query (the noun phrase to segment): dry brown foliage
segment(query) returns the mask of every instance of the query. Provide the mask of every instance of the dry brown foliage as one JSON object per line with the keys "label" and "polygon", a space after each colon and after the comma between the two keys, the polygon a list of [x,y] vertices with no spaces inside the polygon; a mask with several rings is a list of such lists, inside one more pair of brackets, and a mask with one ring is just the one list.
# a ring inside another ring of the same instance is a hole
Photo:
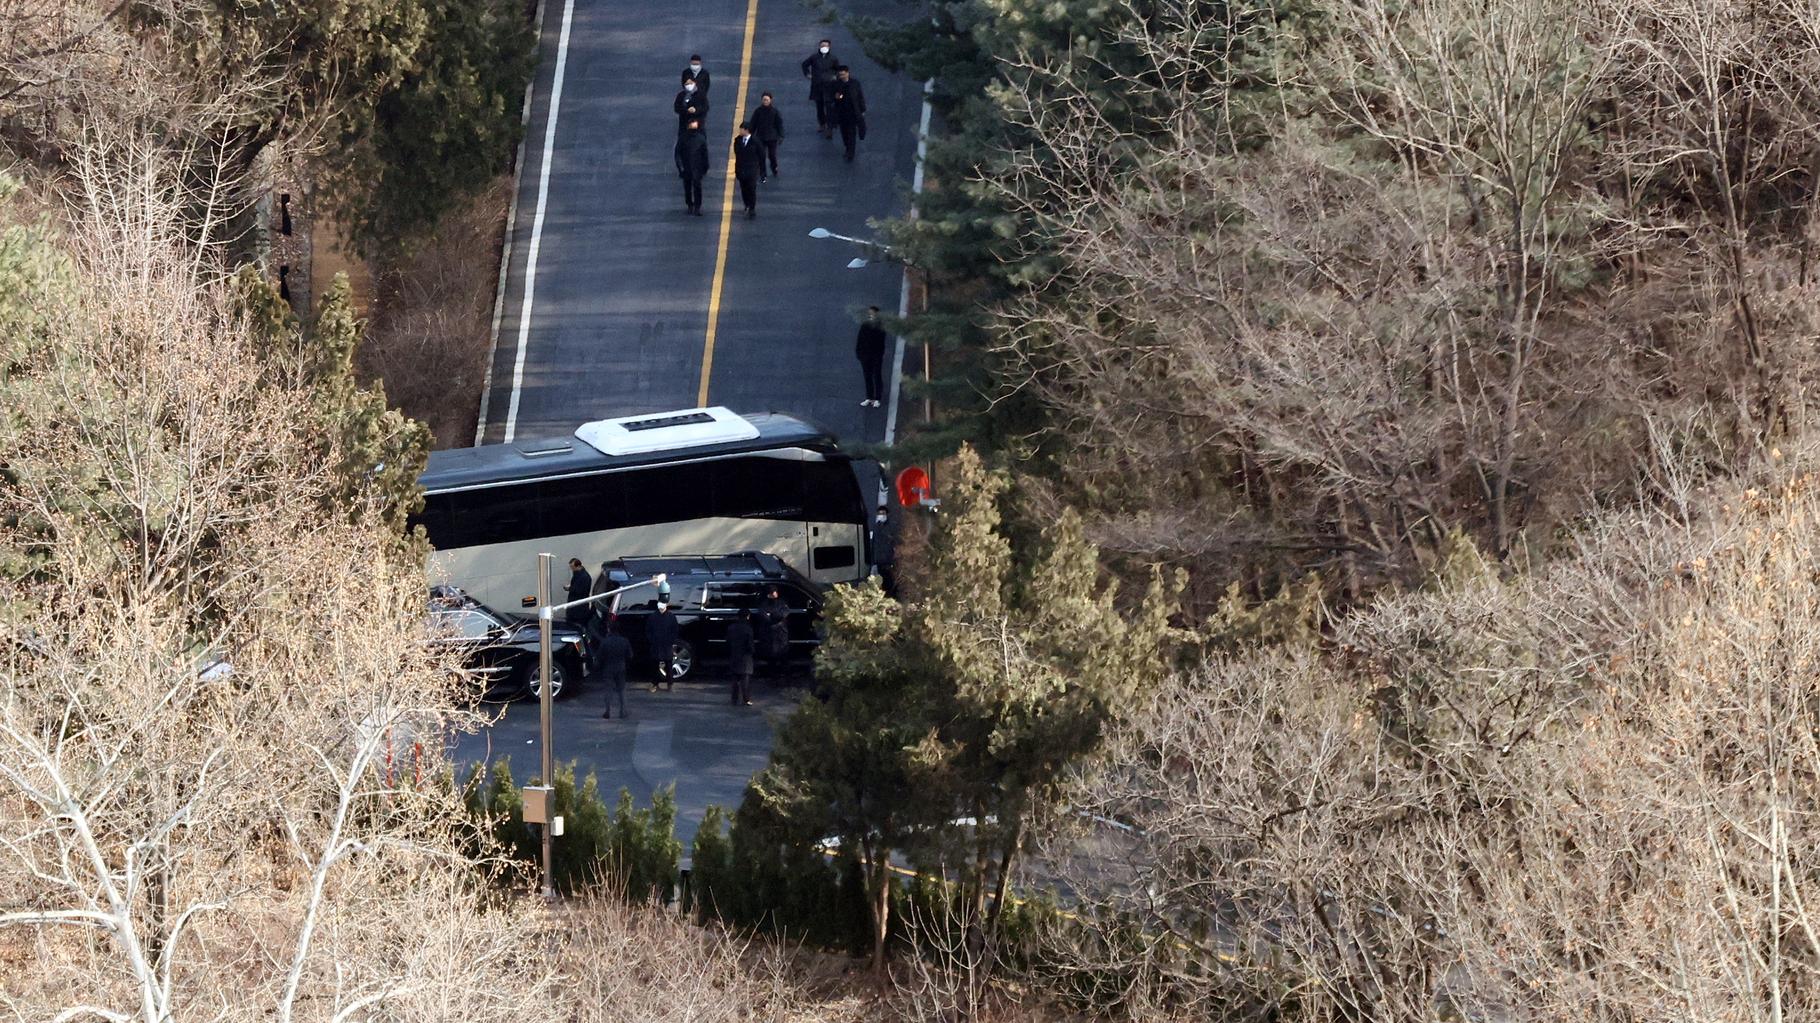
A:
{"label": "dry brown foliage", "polygon": [[1816,930],[1813,803],[1820,792],[1816,673],[1820,660],[1820,452],[1806,450],[1792,468],[1773,458],[1755,485],[1698,501],[1691,519],[1631,513],[1606,515],[1576,534],[1577,555],[1530,578],[1504,582],[1467,557],[1429,591],[1380,601],[1342,629],[1338,650],[1279,650],[1215,661],[1166,688],[1117,731],[1108,765],[1087,784],[1087,808],[1137,825],[1121,854],[1100,859],[1096,908],[1141,922],[1143,938],[1071,950],[1083,968],[1128,970],[1128,1003],[1142,1019],[1277,1006],[1288,1019],[1795,1020],[1820,1014],[1820,930]]}
{"label": "dry brown foliage", "polygon": [[[1591,501],[1633,500],[1659,448],[1706,468],[1737,469],[1774,437],[1803,429],[1814,390],[1813,145],[1820,104],[1811,87],[1820,18],[1801,4],[1527,1],[1397,4],[1352,0],[1325,5],[1317,41],[1269,35],[1271,3],[1204,5],[1170,0],[1112,41],[1138,65],[1110,91],[1091,60],[1038,68],[1011,60],[1012,80],[1039,84],[1010,102],[1040,142],[998,186],[1060,246],[1061,268],[1029,304],[1006,312],[1006,352],[1055,416],[1066,476],[1062,498],[1094,509],[1093,538],[1109,549],[1194,562],[1229,580],[1319,569],[1354,596],[1383,582],[1413,580],[1461,527],[1499,557],[1543,546]],[[1164,130],[1141,137],[1121,130],[1109,91],[1176,113]],[[1258,128],[1265,140],[1235,141],[1235,122]],[[1276,54],[1269,64],[1234,65],[1256,51]]]}
{"label": "dry brown foliage", "polygon": [[380,294],[359,357],[361,375],[382,382],[391,404],[430,427],[438,449],[472,444],[491,347],[491,320],[496,289],[502,224],[513,179],[502,179],[403,253],[379,275]]}

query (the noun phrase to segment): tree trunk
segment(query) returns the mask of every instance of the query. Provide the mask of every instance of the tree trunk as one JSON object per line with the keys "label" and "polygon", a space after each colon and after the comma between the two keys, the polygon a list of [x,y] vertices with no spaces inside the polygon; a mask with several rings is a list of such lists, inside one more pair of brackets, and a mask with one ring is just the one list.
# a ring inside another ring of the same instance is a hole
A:
{"label": "tree trunk", "polygon": [[885,946],[888,929],[890,878],[888,854],[873,847],[867,847],[866,870],[870,897],[869,906],[873,931],[873,943],[871,967],[875,976],[883,978],[885,963]]}
{"label": "tree trunk", "polygon": [[1021,813],[1013,823],[1000,858],[993,902],[987,922],[986,931],[991,946],[997,947],[998,930],[1007,892],[1009,874],[1021,839],[1023,821]]}

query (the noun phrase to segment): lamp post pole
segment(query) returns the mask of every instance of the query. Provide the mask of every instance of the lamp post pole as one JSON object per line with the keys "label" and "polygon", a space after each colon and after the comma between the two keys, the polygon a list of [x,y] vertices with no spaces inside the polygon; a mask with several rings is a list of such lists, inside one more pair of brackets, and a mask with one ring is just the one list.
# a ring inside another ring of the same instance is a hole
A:
{"label": "lamp post pole", "polygon": [[552,850],[555,822],[553,794],[554,776],[553,726],[553,667],[552,634],[554,616],[558,612],[612,598],[631,590],[649,585],[658,587],[661,596],[668,596],[667,575],[660,573],[650,578],[562,604],[551,605],[551,571],[553,555],[541,552],[537,557],[539,575],[537,592],[539,633],[541,775],[542,787],[549,793],[538,797],[542,802],[541,842],[543,883],[540,889],[546,898],[554,898]]}
{"label": "lamp post pole", "polygon": [[[552,620],[546,610],[550,603],[550,584],[552,553],[538,554],[538,589],[540,649],[539,662],[540,694],[541,779],[544,786],[554,786],[553,720],[553,691]],[[541,842],[543,883],[542,891],[545,898],[553,898],[552,847],[554,821],[553,817],[541,825]]]}

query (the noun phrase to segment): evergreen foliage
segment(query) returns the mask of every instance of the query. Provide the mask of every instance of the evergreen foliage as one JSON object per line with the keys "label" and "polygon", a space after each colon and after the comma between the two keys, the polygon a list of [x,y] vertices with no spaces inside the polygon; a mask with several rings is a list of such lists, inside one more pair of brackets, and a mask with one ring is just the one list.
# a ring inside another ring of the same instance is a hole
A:
{"label": "evergreen foliage", "polygon": [[462,200],[481,191],[504,170],[521,132],[519,101],[534,69],[535,42],[521,4],[513,0],[424,0],[430,22],[411,70],[376,102],[371,131],[335,177],[349,231],[357,246],[369,254],[409,242],[457,208]]}
{"label": "evergreen foliage", "polygon": [[1007,480],[964,446],[946,474],[946,496],[928,561],[915,580],[918,601],[900,604],[873,582],[838,589],[829,603],[830,634],[817,659],[825,701],[805,704],[780,733],[770,764],[749,790],[735,835],[748,823],[772,825],[782,846],[801,849],[831,838],[863,867],[877,963],[890,925],[889,856],[901,855],[930,869],[955,868],[975,920],[993,932],[1031,822],[1054,810],[1068,767],[1092,755],[1106,721],[1165,675],[1175,639],[1168,622],[1181,583],[1155,574],[1143,600],[1129,612],[1120,606],[1116,583],[1102,583],[1097,551],[1082,535],[1078,520],[1068,514],[1046,534],[1047,547],[1029,567],[1016,566],[999,517]]}
{"label": "evergreen foliage", "polygon": [[[592,772],[578,780],[574,762],[558,765],[553,786],[554,813],[564,818],[564,834],[552,844],[552,882],[559,893],[576,894],[604,883],[631,902],[668,904],[674,894],[681,845],[673,835],[676,810],[672,786],[657,791],[649,808],[635,808],[629,791],[621,788],[616,810],[608,810]],[[500,759],[487,772],[477,767],[467,781],[463,796],[470,815],[487,829],[500,851],[510,858],[535,866],[541,861],[541,840],[533,827],[524,822],[522,794],[512,775],[509,759]],[[527,784],[541,784],[534,776]]]}
{"label": "evergreen foliage", "polygon": [[355,374],[355,355],[364,337],[365,325],[355,314],[347,275],[338,273],[318,304],[315,321],[303,330],[269,281],[251,267],[242,269],[232,281],[237,310],[266,351],[267,372],[274,379],[298,382],[316,393],[314,413],[323,424],[322,454],[335,465],[339,483],[332,510],[360,517],[373,516],[402,536],[407,517],[422,507],[422,493],[418,481],[427,461],[430,439],[427,428],[387,405],[380,381],[364,387]]}
{"label": "evergreen foliage", "polygon": [[176,14],[161,5],[137,0],[132,7],[134,22],[145,37],[168,39],[172,58],[183,63],[189,76],[217,91],[243,89],[252,105],[218,139],[224,160],[243,170],[273,144],[287,144],[312,157],[322,174],[322,197],[340,213],[348,236],[368,255],[406,244],[506,169],[521,131],[520,103],[534,66],[535,46],[525,6],[515,0],[327,0],[307,3],[224,0]]}

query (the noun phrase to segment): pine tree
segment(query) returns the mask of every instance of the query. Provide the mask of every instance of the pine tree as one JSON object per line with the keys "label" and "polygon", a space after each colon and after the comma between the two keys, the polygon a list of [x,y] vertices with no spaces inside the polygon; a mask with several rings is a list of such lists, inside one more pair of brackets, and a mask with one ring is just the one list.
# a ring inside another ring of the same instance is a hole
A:
{"label": "pine tree", "polygon": [[860,855],[871,922],[873,965],[881,967],[889,924],[890,856],[895,853],[931,868],[959,870],[974,916],[991,935],[1032,822],[1053,811],[1069,769],[1094,754],[1107,720],[1167,673],[1175,637],[1168,621],[1181,583],[1156,574],[1136,611],[1121,611],[1116,584],[1102,581],[1097,550],[1084,539],[1078,518],[1069,514],[1045,533],[1049,545],[1028,569],[1019,569],[998,508],[1009,482],[964,445],[946,474],[946,496],[916,603],[903,604],[884,594],[876,580],[838,589],[829,604],[830,635],[817,660],[827,701],[806,703],[781,731],[771,762],[748,795],[787,824],[798,844],[837,836],[845,853]]}
{"label": "pine tree", "polygon": [[386,405],[382,385],[375,380],[370,388],[362,387],[354,374],[354,354],[364,335],[364,325],[354,312],[351,288],[345,274],[338,273],[322,300],[302,353],[300,370],[318,395],[319,410],[331,432],[341,485],[341,503],[356,514],[374,514],[402,533],[407,516],[422,508],[422,495],[418,480],[428,459],[429,435],[427,428]]}

